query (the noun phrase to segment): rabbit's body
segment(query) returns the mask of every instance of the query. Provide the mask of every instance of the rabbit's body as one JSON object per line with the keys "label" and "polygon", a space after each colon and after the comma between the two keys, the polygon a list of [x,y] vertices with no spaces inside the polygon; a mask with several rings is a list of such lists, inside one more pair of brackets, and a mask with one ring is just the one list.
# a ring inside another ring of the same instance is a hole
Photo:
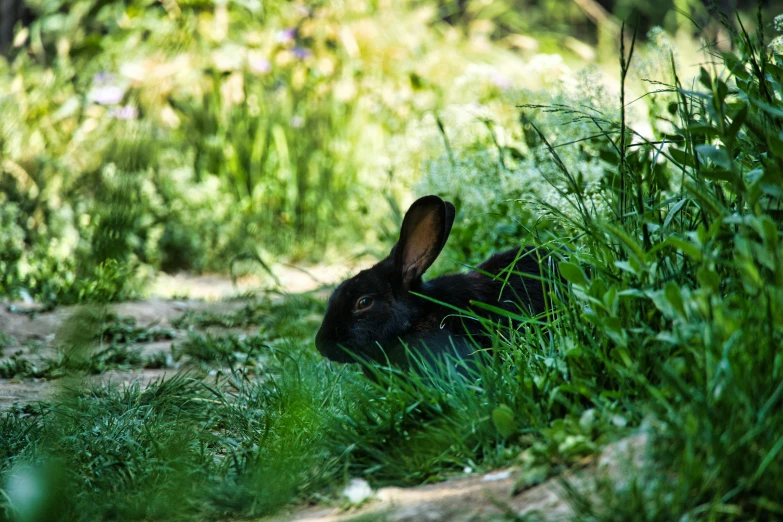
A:
{"label": "rabbit's body", "polygon": [[[324,320],[316,338],[318,350],[329,359],[342,362],[353,362],[357,357],[406,366],[405,346],[416,351],[426,360],[446,352],[466,358],[479,346],[488,347],[490,343],[483,325],[474,319],[462,317],[458,310],[471,310],[483,318],[498,319],[496,314],[474,306],[472,302],[482,302],[515,313],[524,308],[534,314],[544,311],[544,298],[537,255],[533,249],[521,251],[517,248],[496,254],[470,272],[444,275],[423,282],[421,275],[432,264],[444,245],[454,219],[454,206],[435,196],[427,196],[414,203],[406,215],[398,243],[387,258],[339,285],[331,297]],[[523,278],[521,274],[531,274],[533,278]]]}

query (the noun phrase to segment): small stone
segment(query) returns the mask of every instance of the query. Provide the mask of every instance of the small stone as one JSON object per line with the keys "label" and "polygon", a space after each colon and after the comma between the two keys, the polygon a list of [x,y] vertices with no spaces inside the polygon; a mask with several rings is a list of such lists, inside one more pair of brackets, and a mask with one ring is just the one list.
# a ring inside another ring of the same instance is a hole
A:
{"label": "small stone", "polygon": [[498,481],[508,479],[511,475],[511,471],[507,470],[505,471],[501,471],[488,474],[483,477],[482,481],[486,482],[491,481]]}
{"label": "small stone", "polygon": [[352,504],[357,504],[362,502],[372,496],[373,492],[369,484],[363,479],[354,478],[350,480],[349,484],[344,489],[342,493],[348,500]]}

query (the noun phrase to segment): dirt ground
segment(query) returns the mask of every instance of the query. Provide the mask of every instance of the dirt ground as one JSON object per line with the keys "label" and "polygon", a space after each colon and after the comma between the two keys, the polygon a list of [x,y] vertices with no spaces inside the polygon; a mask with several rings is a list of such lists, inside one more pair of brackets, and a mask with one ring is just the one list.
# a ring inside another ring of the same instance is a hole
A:
{"label": "dirt ground", "polygon": [[[139,327],[156,326],[166,328],[171,326],[170,321],[189,310],[206,310],[218,312],[228,312],[241,308],[248,301],[241,299],[256,292],[272,290],[283,293],[297,293],[311,291],[340,281],[370,264],[366,262],[352,266],[313,266],[306,269],[288,266],[276,266],[273,270],[275,277],[246,277],[233,282],[228,276],[214,275],[191,276],[186,274],[172,275],[162,274],[152,283],[149,299],[112,305],[108,308],[119,316],[134,318]],[[0,330],[10,342],[0,350],[0,364],[16,355],[28,360],[42,362],[55,354],[56,339],[77,307],[60,307],[54,310],[33,313],[41,308],[33,303],[11,302],[0,302]],[[51,381],[42,378],[8,379],[0,378],[0,412],[15,405],[19,406],[52,399],[62,384],[59,379]],[[137,369],[125,371],[111,370],[96,376],[92,379],[130,383],[137,380],[143,384],[177,373],[175,368],[166,370],[152,369]],[[141,349],[142,356],[159,352],[171,352],[171,347],[186,333],[177,331],[171,340],[134,344],[134,348]]]}
{"label": "dirt ground", "polygon": [[[11,338],[11,342],[2,352],[0,362],[10,359],[14,355],[19,355],[29,360],[43,362],[44,358],[54,356],[56,339],[62,328],[75,311],[75,307],[63,307],[52,311],[33,314],[20,312],[31,308],[18,303],[6,304],[0,310],[0,331]],[[241,307],[245,303],[241,301],[209,302],[191,299],[183,300],[169,300],[155,298],[144,301],[122,303],[109,307],[117,315],[135,318],[137,326],[144,327],[152,326],[171,327],[170,320],[181,315],[187,310],[212,309],[227,311]],[[6,379],[0,378],[0,412],[14,405],[23,406],[32,402],[51,400],[61,386],[60,379],[48,380],[44,378]],[[139,379],[142,384],[176,373],[176,369],[139,369],[125,371],[111,370],[93,377],[98,380],[119,382],[128,384]],[[170,340],[136,344],[133,348],[140,348],[142,355],[164,351],[170,352],[178,337]]]}

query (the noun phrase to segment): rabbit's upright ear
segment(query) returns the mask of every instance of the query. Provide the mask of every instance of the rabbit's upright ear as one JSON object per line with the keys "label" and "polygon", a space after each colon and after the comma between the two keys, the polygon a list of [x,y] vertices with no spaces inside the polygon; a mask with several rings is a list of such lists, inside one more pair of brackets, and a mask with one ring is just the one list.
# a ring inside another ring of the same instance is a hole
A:
{"label": "rabbit's upright ear", "polygon": [[409,290],[414,282],[418,281],[439,255],[447,240],[455,217],[455,208],[453,204],[433,195],[429,195],[419,199],[412,204],[405,216],[402,226],[399,240],[392,252],[394,263],[395,273],[399,275],[399,281],[404,290]]}

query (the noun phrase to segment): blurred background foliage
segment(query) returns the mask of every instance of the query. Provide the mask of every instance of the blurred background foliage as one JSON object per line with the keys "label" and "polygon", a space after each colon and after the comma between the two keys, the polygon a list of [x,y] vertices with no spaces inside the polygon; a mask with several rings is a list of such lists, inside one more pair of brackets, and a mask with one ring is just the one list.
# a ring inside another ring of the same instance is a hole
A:
{"label": "blurred background foliage", "polygon": [[[645,1],[376,1],[295,3],[271,1],[30,0],[23,5],[7,1],[19,16],[0,71],[0,294],[49,302],[102,301],[132,297],[154,271],[227,272],[236,256],[328,263],[335,251],[352,255],[382,251],[395,228],[396,201],[408,199],[411,187],[456,198],[464,208],[453,249],[483,253],[542,217],[531,210],[515,225],[501,224],[484,244],[469,245],[486,220],[466,221],[481,212],[505,212],[502,201],[522,195],[540,196],[551,184],[537,170],[552,158],[532,153],[531,128],[517,126],[515,105],[551,99],[552,94],[608,109],[610,96],[601,96],[598,69],[578,75],[572,70],[586,63],[613,64],[620,19],[634,20],[644,35],[647,28],[660,25],[674,35],[693,32],[691,15],[711,26],[704,5],[693,0]],[[597,193],[601,145],[581,147],[586,187]],[[587,128],[561,128],[560,141],[583,139]],[[495,172],[500,183],[476,181]]]}

